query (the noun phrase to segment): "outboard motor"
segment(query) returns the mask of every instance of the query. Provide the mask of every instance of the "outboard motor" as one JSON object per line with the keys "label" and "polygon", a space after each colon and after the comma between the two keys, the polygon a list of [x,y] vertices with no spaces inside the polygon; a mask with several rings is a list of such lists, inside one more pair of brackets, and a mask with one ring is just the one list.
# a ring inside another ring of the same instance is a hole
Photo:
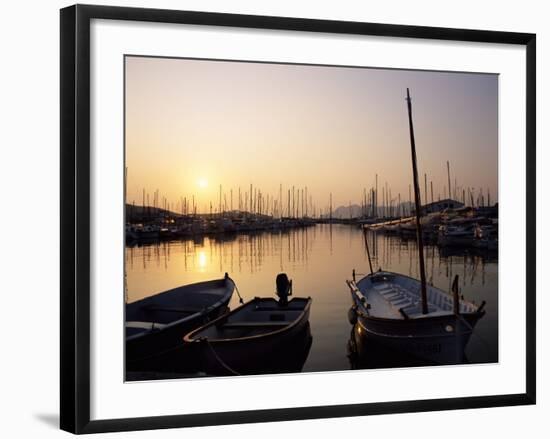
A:
{"label": "outboard motor", "polygon": [[276,293],[279,298],[279,304],[285,307],[288,303],[288,296],[292,296],[292,281],[288,277],[286,273],[279,273],[276,278]]}

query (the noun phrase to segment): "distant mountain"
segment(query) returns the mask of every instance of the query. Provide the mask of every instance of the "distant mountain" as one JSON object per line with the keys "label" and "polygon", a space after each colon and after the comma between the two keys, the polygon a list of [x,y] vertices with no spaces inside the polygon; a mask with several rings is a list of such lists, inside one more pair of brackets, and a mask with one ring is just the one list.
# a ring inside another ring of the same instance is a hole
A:
{"label": "distant mountain", "polygon": [[174,216],[180,215],[164,209],[152,207],[153,206],[141,206],[126,204],[126,213],[127,217],[139,218],[144,216],[151,217]]}
{"label": "distant mountain", "polygon": [[[333,210],[332,217],[340,219],[356,218],[363,215],[363,210],[361,206],[356,204],[352,204],[351,206],[339,206]],[[411,210],[414,206],[412,203],[406,202],[401,203],[403,215],[408,215]],[[389,215],[389,212],[383,213],[383,207],[379,205],[378,211],[381,216],[385,215]],[[393,207],[393,215],[399,215],[399,209],[395,204]],[[367,206],[367,211],[370,216],[370,212],[371,206]],[[329,214],[325,214],[321,216],[328,219]]]}
{"label": "distant mountain", "polygon": [[[332,217],[335,218],[343,219],[346,218],[354,218],[362,215],[362,210],[361,206],[356,204],[352,204],[351,206],[340,206],[334,209],[333,208]],[[323,217],[329,217],[328,213],[327,215],[323,215]]]}
{"label": "distant mountain", "polygon": [[[126,218],[131,221],[150,220],[160,219],[166,217],[176,218],[182,216],[181,212],[176,212],[150,206],[141,206],[129,204],[126,204]],[[244,214],[236,210],[231,211],[225,211],[224,216],[234,217],[241,216]],[[197,213],[197,217],[211,218],[210,213],[206,213]],[[254,214],[253,216],[257,218],[265,218],[268,216],[264,214]],[[214,209],[211,215],[219,216],[216,209]],[[246,214],[244,215],[250,216],[250,214]],[[187,214],[191,216],[191,213]]]}

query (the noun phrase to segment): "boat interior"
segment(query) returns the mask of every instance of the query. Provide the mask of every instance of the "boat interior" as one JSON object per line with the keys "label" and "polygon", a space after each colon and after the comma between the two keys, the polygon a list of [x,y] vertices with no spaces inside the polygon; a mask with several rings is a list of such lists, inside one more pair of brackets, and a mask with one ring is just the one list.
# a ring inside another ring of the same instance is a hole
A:
{"label": "boat interior", "polygon": [[126,336],[131,336],[142,332],[158,330],[173,322],[182,320],[202,311],[226,298],[229,299],[233,289],[223,280],[217,280],[179,287],[126,305]]}
{"label": "boat interior", "polygon": [[281,305],[280,302],[273,298],[257,298],[239,308],[236,312],[228,314],[214,323],[193,334],[194,339],[205,337],[211,340],[220,339],[228,339],[239,338],[269,333],[283,328],[289,325],[301,317],[310,299],[306,298],[294,298],[285,305]]}
{"label": "boat interior", "polygon": [[[453,299],[451,295],[430,285],[427,286],[428,314],[422,314],[421,309],[420,291],[421,285],[419,281],[408,277],[385,272],[379,272],[364,278],[358,282],[357,287],[370,305],[370,315],[378,317],[403,319],[400,309],[410,318],[431,317],[441,315],[448,315],[453,312]],[[460,313],[469,313],[477,311],[472,303],[460,300]]]}

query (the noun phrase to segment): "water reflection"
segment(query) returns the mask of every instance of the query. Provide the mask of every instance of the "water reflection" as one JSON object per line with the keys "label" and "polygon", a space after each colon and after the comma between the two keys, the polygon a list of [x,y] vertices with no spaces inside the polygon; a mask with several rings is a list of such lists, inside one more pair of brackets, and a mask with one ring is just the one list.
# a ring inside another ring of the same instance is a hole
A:
{"label": "water reflection", "polygon": [[[222,277],[226,271],[235,280],[245,301],[257,296],[274,296],[275,277],[278,272],[286,272],[293,280],[295,296],[311,296],[313,300],[310,319],[311,331],[315,340],[303,367],[303,371],[320,371],[350,369],[346,346],[350,338],[350,325],[346,316],[351,303],[348,289],[344,281],[351,277],[352,268],[359,274],[368,272],[368,264],[362,232],[354,227],[343,225],[318,225],[313,227],[281,231],[240,234],[224,234],[184,240],[126,247],[127,302],[131,302],[177,286]],[[498,362],[498,254],[459,250],[445,251],[428,244],[425,249],[427,279],[437,287],[450,292],[454,275],[459,274],[460,293],[475,303],[487,302],[485,316],[479,322],[466,350],[466,354],[470,362]],[[373,233],[367,233],[375,270],[379,267],[419,278],[416,241]],[[383,355],[376,355],[377,367],[386,367],[390,365]],[[230,304],[232,308],[239,305],[235,294]],[[371,367],[372,361],[362,367]]]}

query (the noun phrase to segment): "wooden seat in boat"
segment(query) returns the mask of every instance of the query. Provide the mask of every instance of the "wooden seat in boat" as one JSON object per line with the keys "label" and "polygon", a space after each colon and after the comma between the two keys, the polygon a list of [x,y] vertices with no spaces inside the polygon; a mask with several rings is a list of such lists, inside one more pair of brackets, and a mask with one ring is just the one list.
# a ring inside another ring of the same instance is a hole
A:
{"label": "wooden seat in boat", "polygon": [[190,306],[180,307],[174,307],[154,305],[150,305],[143,308],[148,311],[176,312],[179,313],[191,313],[202,312],[207,307],[194,307]]}
{"label": "wooden seat in boat", "polygon": [[125,326],[128,328],[141,329],[147,330],[158,329],[162,329],[168,325],[159,323],[154,322],[134,321],[127,321]]}
{"label": "wooden seat in boat", "polygon": [[401,296],[399,299],[394,300],[390,301],[391,304],[395,306],[399,306],[405,304],[405,303],[409,303],[411,302],[410,299]]}
{"label": "wooden seat in boat", "polygon": [[223,328],[256,328],[268,327],[266,328],[273,327],[283,327],[288,326],[289,322],[281,321],[266,321],[264,322],[243,322],[227,323],[223,324]]}

